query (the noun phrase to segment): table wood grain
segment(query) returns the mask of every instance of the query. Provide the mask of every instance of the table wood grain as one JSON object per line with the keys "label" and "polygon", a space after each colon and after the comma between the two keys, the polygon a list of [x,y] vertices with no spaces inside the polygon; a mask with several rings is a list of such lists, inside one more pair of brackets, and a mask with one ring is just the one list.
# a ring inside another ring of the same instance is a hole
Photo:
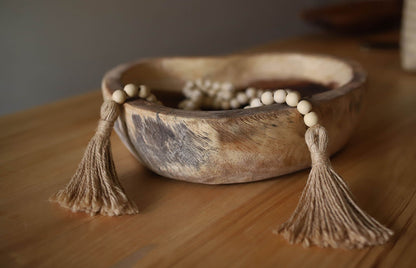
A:
{"label": "table wood grain", "polygon": [[308,248],[288,244],[282,237],[272,234],[272,230],[287,219],[295,208],[308,174],[308,170],[256,183],[214,186],[186,183],[163,178],[148,171],[134,159],[116,136],[112,137],[113,151],[118,174],[130,197],[137,203],[141,213],[135,216],[109,217],[90,217],[81,213],[72,213],[48,202],[48,197],[64,185],[72,175],[96,126],[101,98],[98,91],[6,116],[0,118],[0,267],[9,267],[201,267],[414,267],[416,262],[416,197],[416,73],[407,73],[400,69],[398,50],[362,50],[357,40],[319,36],[311,36],[272,43],[250,51],[296,51],[328,54],[356,60],[364,66],[369,76],[365,107],[360,123],[347,146],[332,158],[333,166],[348,182],[360,206],[396,232],[392,241],[386,245],[362,250],[343,250]]}

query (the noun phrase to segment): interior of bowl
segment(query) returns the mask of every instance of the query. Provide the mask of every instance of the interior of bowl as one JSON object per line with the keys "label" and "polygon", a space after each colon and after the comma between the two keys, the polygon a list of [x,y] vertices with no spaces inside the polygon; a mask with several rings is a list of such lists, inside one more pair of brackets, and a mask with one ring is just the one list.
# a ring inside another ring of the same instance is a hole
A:
{"label": "interior of bowl", "polygon": [[[267,54],[245,54],[220,57],[180,57],[149,59],[119,66],[108,73],[103,79],[103,91],[108,94],[128,83],[144,84],[150,87],[161,101],[169,108],[175,109],[179,101],[183,99],[181,91],[186,81],[200,79],[221,82],[231,82],[238,91],[251,86],[264,89],[290,88],[300,91],[302,96],[316,101],[325,100],[344,94],[351,89],[351,84],[364,82],[363,71],[356,64],[333,57],[318,55],[311,55],[295,53],[269,53]],[[129,105],[140,106],[142,101],[128,103]],[[191,111],[201,113],[206,111]],[[264,106],[256,109],[264,109]],[[188,114],[190,111],[182,111]],[[152,109],[151,105],[146,108]]]}

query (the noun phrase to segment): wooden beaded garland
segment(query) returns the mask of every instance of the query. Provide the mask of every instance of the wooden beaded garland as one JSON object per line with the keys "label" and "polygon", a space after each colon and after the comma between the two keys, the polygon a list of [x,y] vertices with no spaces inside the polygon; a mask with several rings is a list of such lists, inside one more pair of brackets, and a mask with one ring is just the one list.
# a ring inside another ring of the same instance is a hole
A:
{"label": "wooden beaded garland", "polygon": [[240,91],[236,92],[235,87],[229,82],[222,83],[216,82],[212,82],[208,80],[197,79],[196,81],[187,81],[184,86],[182,91],[186,99],[178,105],[179,108],[189,110],[195,110],[203,108],[224,109],[222,110],[233,109],[244,107],[245,109],[259,107],[275,103],[282,104],[286,103],[289,107],[296,107],[300,114],[304,115],[304,122],[309,128],[319,123],[317,113],[312,112],[312,106],[310,102],[306,100],[301,100],[301,96],[299,92],[291,89],[278,89],[274,91],[269,90],[257,89],[253,87],[249,87],[244,91]]}
{"label": "wooden beaded garland", "polygon": [[[259,107],[276,103],[281,104],[285,103],[291,107],[296,107],[300,114],[304,115],[304,122],[306,126],[311,127],[318,124],[318,115],[312,111],[312,106],[310,102],[306,100],[302,100],[299,92],[288,89],[279,89],[274,91],[268,90],[258,89],[251,87],[242,92],[235,92],[234,86],[228,82],[222,83],[206,80],[198,79],[194,81],[187,81],[184,86],[182,91],[186,99],[179,103],[178,108],[186,110],[196,110],[202,107],[210,107],[216,109],[221,109],[225,110],[232,109],[239,109],[242,105],[245,109]],[[146,100],[150,102],[155,102],[160,103],[155,95],[151,93],[150,88],[145,85],[137,86],[131,83],[124,85],[123,90],[116,90],[112,95],[112,100],[119,104],[123,104],[128,99],[138,97]]]}
{"label": "wooden beaded garland", "polygon": [[[281,225],[277,232],[282,234],[290,241],[302,242],[306,246],[313,244],[320,246],[355,248],[383,244],[392,236],[393,232],[379,223],[360,209],[354,202],[346,185],[341,178],[332,168],[326,150],[328,143],[328,135],[326,129],[318,123],[318,115],[312,111],[312,104],[306,100],[302,100],[299,92],[287,89],[279,89],[275,91],[249,88],[243,92],[237,92],[232,84],[228,82],[222,83],[199,79],[186,83],[183,90],[186,99],[179,104],[180,108],[187,110],[195,110],[204,106],[225,109],[236,109],[246,105],[244,108],[253,108],[276,103],[285,103],[291,107],[296,107],[297,111],[304,116],[304,123],[308,128],[305,133],[305,140],[311,154],[312,165],[307,184],[302,195],[297,208],[290,219]],[[51,200],[75,211],[83,211],[94,215],[98,213],[105,215],[137,214],[138,210],[136,205],[129,199],[120,185],[115,169],[110,146],[110,136],[112,128],[120,113],[119,107],[128,99],[139,97],[150,102],[158,102],[156,97],[147,86],[141,84],[140,89],[133,84],[126,84],[123,89],[114,91],[110,100],[105,100],[101,107],[100,120],[96,133],[88,145],[79,167],[66,188],[52,196]],[[90,200],[95,200],[92,206]],[[312,202],[313,209],[309,208]]]}

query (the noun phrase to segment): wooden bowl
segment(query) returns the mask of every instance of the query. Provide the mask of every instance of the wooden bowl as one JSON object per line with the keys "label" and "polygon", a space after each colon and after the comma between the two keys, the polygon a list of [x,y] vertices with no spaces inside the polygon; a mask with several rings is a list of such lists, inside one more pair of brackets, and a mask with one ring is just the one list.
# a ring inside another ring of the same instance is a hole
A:
{"label": "wooden bowl", "polygon": [[[275,104],[258,108],[217,111],[187,111],[160,105],[137,99],[125,103],[123,111],[114,128],[125,145],[139,161],[155,172],[165,177],[192,182],[211,184],[224,184],[256,181],[294,172],[310,166],[310,155],[304,140],[305,127],[302,117],[296,109],[280,104]],[[314,111],[318,113],[321,124],[328,130],[330,139],[328,150],[331,155],[339,150],[345,145],[357,122],[362,103],[363,87],[366,77],[362,68],[356,63],[327,56],[289,53],[273,53],[269,54],[247,54],[218,57],[181,57],[148,59],[121,65],[109,71],[104,77],[102,83],[103,97],[108,98],[113,91],[128,83],[145,84],[157,90],[156,96],[165,103],[177,100],[185,81],[201,78],[222,82],[229,81],[239,88],[245,88],[251,85],[264,86],[275,88],[286,86],[300,90],[302,95],[311,101]]]}

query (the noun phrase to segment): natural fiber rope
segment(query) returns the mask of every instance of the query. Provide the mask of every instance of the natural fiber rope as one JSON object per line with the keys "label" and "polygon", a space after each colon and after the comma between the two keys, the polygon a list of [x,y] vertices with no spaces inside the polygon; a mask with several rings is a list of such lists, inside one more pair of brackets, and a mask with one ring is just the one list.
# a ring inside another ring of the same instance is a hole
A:
{"label": "natural fiber rope", "polygon": [[361,248],[368,246],[380,245],[388,241],[393,232],[378,222],[359,208],[354,201],[350,192],[346,184],[342,179],[332,168],[326,152],[328,141],[328,136],[326,130],[321,125],[317,125],[308,129],[305,135],[305,139],[311,153],[312,167],[308,180],[297,207],[290,219],[282,225],[278,231],[291,243],[301,243],[305,246],[316,245],[321,247],[348,248]]}
{"label": "natural fiber rope", "polygon": [[83,211],[92,215],[97,214],[113,216],[113,215],[132,214],[139,213],[135,204],[129,200],[125,192],[118,179],[112,156],[111,149],[110,137],[114,123],[120,112],[119,104],[111,100],[104,102],[101,108],[101,117],[95,134],[88,145],[76,172],[66,187],[58,192],[50,198],[51,201],[58,202],[61,206],[69,208],[73,211]]}

